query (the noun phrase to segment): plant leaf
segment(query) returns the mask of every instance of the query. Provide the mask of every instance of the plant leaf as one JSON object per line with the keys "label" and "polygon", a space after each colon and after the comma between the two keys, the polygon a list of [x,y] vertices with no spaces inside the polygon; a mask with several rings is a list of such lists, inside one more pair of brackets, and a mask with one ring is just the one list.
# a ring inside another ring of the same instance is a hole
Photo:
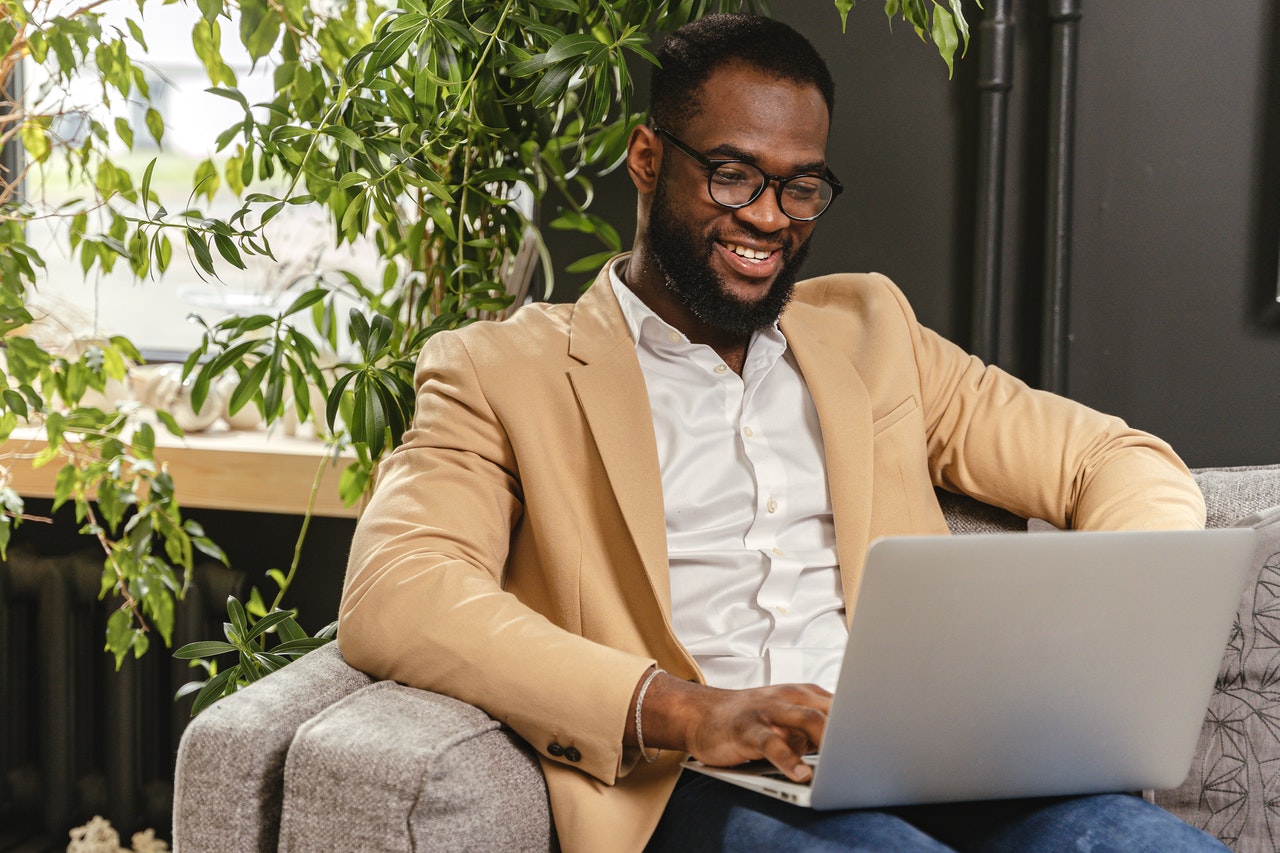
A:
{"label": "plant leaf", "polygon": [[932,28],[931,33],[934,43],[947,66],[949,79],[953,77],[954,69],[953,58],[959,43],[955,23],[950,11],[935,2],[932,19]]}
{"label": "plant leaf", "polygon": [[335,139],[344,145],[357,151],[364,151],[364,144],[360,137],[351,129],[347,127],[335,125],[331,125],[321,129],[320,133]]}
{"label": "plant leaf", "polygon": [[191,716],[194,717],[218,699],[225,695],[229,684],[234,684],[232,678],[240,676],[240,669],[238,664],[222,671],[207,681],[199,691],[191,709]]}
{"label": "plant leaf", "polygon": [[847,33],[847,18],[854,5],[854,0],[835,0],[835,7],[841,18],[841,27],[842,33]]}
{"label": "plant leaf", "polygon": [[221,641],[200,641],[186,644],[172,653],[174,658],[187,660],[212,657],[237,650],[235,646],[229,643]]}
{"label": "plant leaf", "polygon": [[189,228],[185,230],[187,245],[195,256],[195,260],[201,270],[211,275],[216,276],[212,260],[212,256],[203,236],[193,229]]}
{"label": "plant leaf", "polygon": [[266,633],[285,621],[295,618],[295,614],[291,611],[287,610],[276,610],[260,618],[252,627],[248,638],[251,639],[258,637]]}

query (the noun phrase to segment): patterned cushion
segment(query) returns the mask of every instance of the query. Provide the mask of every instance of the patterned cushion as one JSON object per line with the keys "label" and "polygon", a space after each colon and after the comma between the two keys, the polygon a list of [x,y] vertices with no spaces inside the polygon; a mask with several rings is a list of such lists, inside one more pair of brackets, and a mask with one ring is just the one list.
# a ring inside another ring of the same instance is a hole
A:
{"label": "patterned cushion", "polygon": [[1194,763],[1186,781],[1176,790],[1156,792],[1154,802],[1217,836],[1238,853],[1280,851],[1280,505],[1239,521],[1239,526],[1253,526],[1260,532],[1254,582],[1247,583],[1208,711]]}

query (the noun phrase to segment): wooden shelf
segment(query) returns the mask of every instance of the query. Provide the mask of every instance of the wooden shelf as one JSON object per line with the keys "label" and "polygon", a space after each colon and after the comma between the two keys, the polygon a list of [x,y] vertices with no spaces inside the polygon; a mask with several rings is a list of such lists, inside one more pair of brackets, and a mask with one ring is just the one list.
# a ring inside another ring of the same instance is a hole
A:
{"label": "wooden shelf", "polygon": [[[355,518],[358,508],[342,506],[337,487],[339,476],[350,460],[341,456],[335,464],[323,441],[262,431],[235,431],[224,429],[177,438],[157,428],[156,458],[166,465],[177,486],[177,497],[183,507],[204,508],[301,515],[305,513],[314,480],[322,463],[325,469],[313,512],[317,516]],[[47,447],[41,430],[18,431],[0,446],[0,460],[10,468],[13,488],[24,497],[53,498],[55,476],[61,465],[56,461],[37,469],[26,461]]]}

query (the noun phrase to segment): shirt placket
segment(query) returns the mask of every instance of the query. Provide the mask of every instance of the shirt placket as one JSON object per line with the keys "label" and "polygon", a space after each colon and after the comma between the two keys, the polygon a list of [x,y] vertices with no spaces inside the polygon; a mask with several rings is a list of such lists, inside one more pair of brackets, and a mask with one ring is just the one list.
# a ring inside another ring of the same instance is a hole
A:
{"label": "shirt placket", "polygon": [[[774,442],[786,440],[786,436],[773,435],[766,408],[769,397],[765,385],[781,354],[780,348],[759,353],[758,360],[750,361],[744,373],[747,378],[739,427],[740,441],[756,482],[756,503],[754,520],[746,534],[744,545],[762,556],[767,566],[764,580],[756,594],[756,605],[770,617],[770,628],[765,635],[761,653],[768,661],[771,657],[770,650],[773,646],[788,647],[797,642],[804,627],[803,616],[793,606],[798,582],[804,567],[803,561],[783,550],[781,542],[789,500],[788,480],[785,463],[774,449]],[[779,673],[773,672],[770,679],[777,682]]]}

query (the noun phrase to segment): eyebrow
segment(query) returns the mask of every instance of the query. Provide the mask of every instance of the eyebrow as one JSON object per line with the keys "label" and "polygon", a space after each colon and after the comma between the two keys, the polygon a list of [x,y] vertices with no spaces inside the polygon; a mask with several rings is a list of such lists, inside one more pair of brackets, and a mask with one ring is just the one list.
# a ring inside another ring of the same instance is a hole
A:
{"label": "eyebrow", "polygon": [[[758,158],[754,155],[725,142],[703,152],[710,159],[726,159],[743,161],[759,167]],[[828,167],[825,161],[813,161],[808,163],[793,165],[789,174],[793,175],[804,174],[824,174]]]}

